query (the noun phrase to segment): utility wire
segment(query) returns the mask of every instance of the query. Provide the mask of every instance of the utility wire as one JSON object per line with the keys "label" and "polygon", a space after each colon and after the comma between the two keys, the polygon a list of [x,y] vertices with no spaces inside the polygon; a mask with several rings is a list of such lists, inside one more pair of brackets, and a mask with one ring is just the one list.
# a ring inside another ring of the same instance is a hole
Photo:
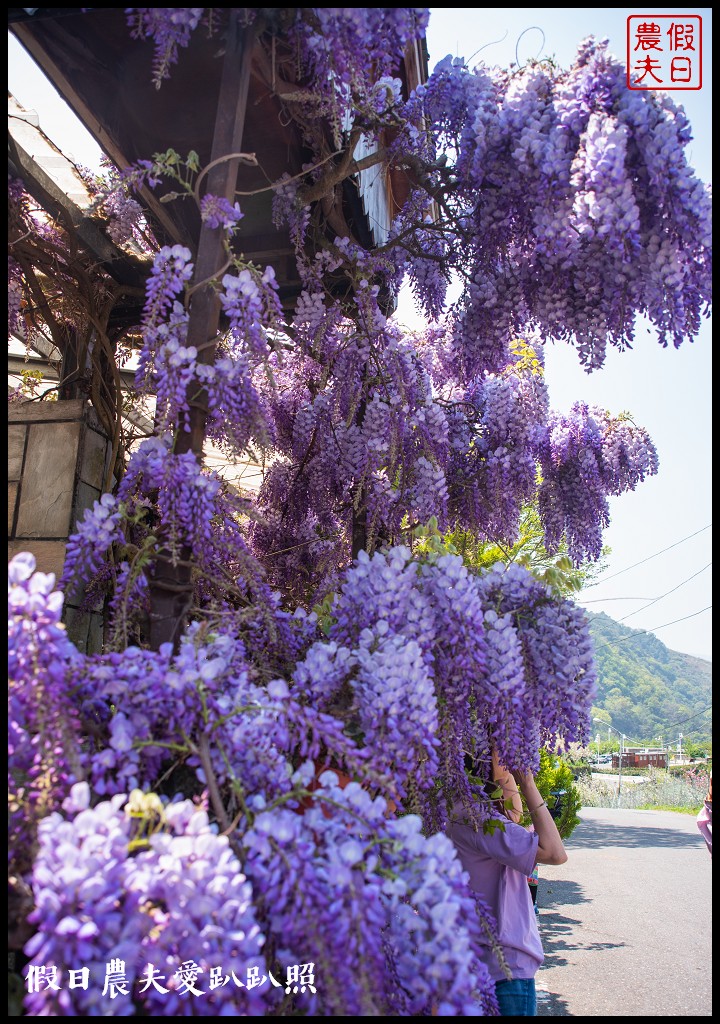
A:
{"label": "utility wire", "polygon": [[617,601],[645,601],[650,603],[618,620],[622,623],[626,619],[668,596],[711,566],[711,562],[669,591],[664,594],[654,598],[644,597],[632,597],[628,596],[600,598],[587,600],[583,599],[581,603],[584,605]]}
{"label": "utility wire", "polygon": [[675,723],[670,724],[667,728],[671,730],[679,726],[691,721],[695,718],[712,710],[712,704],[701,711],[687,718],[682,720]]}
{"label": "utility wire", "polygon": [[623,617],[618,621],[623,622],[628,618],[638,614],[676,591],[706,570],[713,564],[710,562],[697,572],[692,575],[664,594],[657,598],[650,600],[649,603]]}
{"label": "utility wire", "polygon": [[590,589],[599,585],[637,567],[693,538],[706,530],[711,528],[712,522],[705,527],[665,548],[632,565],[609,576],[604,577],[594,582],[587,585],[586,589]]}
{"label": "utility wire", "polygon": [[595,648],[595,652],[607,646],[616,646],[623,642],[634,638],[638,636],[656,632],[667,627],[675,624],[695,617],[712,608],[712,605],[709,605],[695,613],[672,621],[663,625],[649,629],[635,632],[615,641],[609,641]]}
{"label": "utility wire", "polygon": [[[666,730],[669,732],[682,725],[694,720],[696,718],[712,710],[712,704],[701,711],[680,721],[666,726],[665,729],[658,730],[658,736],[664,736]],[[629,737],[625,735],[623,739],[628,740]],[[591,743],[596,741],[592,739]],[[632,739],[629,744],[632,745]],[[597,724],[602,725],[599,721]],[[619,732],[619,729],[614,731]]]}

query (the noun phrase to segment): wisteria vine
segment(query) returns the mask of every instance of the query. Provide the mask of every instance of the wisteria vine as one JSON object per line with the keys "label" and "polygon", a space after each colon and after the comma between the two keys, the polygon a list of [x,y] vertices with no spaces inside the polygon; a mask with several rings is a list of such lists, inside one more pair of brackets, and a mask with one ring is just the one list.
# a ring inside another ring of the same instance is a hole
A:
{"label": "wisteria vine", "polygon": [[[515,563],[472,572],[446,538],[451,531],[467,531],[480,543],[513,544],[528,503],[537,506],[547,552],[567,551],[575,566],[599,558],[610,498],[633,489],[659,469],[653,441],[631,418],[577,402],[565,416],[549,410],[542,349],[549,340],[570,342],[587,368],[601,367],[608,346],[630,347],[637,314],[648,316],[663,344],[691,341],[711,300],[710,195],[684,159],[690,127],[669,98],[626,89],[624,70],[601,41],[585,40],[567,72],[545,62],[506,72],[447,58],[408,96],[399,75],[400,62],[428,28],[427,9],[245,9],[242,18],[283,53],[298,130],[314,160],[303,175],[272,182],[272,216],[292,240],[302,289],[291,315],[283,308],[274,269],[249,263],[241,253],[242,202],[197,192],[166,154],[113,173],[102,205],[115,241],[127,239],[142,208],[132,195],[172,177],[196,202],[203,229],[223,232],[228,260],[212,283],[223,317],[210,357],[188,341],[196,257],[185,245],[157,246],[148,275],[135,387],[156,401],[155,432],[134,448],[114,489],[87,512],[70,539],[59,591],[27,552],[9,566],[9,768],[11,893],[23,902],[25,1010],[29,1015],[498,1015],[483,950],[495,924],[472,894],[444,828],[458,803],[478,829],[492,812],[486,787],[493,749],[510,769],[537,770],[541,748],[586,741],[596,678],[585,613]],[[361,133],[387,168],[407,175],[410,195],[375,249],[327,231],[327,200],[339,183],[331,177]],[[220,32],[226,9],[124,9],[131,35],[153,43],[153,83],[160,88],[198,31]],[[204,436],[233,458],[261,451],[268,468],[254,501],[229,486],[182,443],[197,407],[205,414]],[[153,647],[147,622],[158,564],[188,569],[187,600],[175,642]],[[103,652],[82,654],[61,625],[64,599],[100,590],[109,613]],[[406,279],[429,320],[423,331],[404,331],[391,317],[392,297]],[[9,328],[16,331],[30,290],[20,261],[10,256]],[[33,231],[23,187],[9,183],[17,223]],[[446,307],[446,285],[456,272],[465,286],[457,304]]]}

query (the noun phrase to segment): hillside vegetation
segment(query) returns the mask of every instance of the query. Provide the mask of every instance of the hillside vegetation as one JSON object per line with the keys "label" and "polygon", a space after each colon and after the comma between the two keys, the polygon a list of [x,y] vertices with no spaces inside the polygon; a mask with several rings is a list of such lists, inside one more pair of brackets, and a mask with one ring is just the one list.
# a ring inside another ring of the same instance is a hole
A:
{"label": "hillside vegetation", "polygon": [[594,639],[598,674],[598,690],[594,708],[606,711],[614,728],[625,734],[630,742],[652,742],[662,737],[665,743],[676,744],[679,731],[688,742],[710,742],[712,734],[712,662],[670,650],[654,635],[629,628],[603,613],[588,613],[591,633]]}

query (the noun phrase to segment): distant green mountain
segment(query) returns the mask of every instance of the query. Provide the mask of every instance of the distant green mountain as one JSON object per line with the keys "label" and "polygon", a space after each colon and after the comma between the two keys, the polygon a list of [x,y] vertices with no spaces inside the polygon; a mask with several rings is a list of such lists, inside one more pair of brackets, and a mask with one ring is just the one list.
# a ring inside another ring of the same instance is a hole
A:
{"label": "distant green mountain", "polygon": [[712,740],[712,662],[669,650],[655,635],[629,628],[605,614],[588,613],[590,629],[595,645],[598,686],[594,707],[608,712],[613,727],[626,735],[631,743],[653,742],[662,737],[665,744],[676,744],[680,733],[691,742],[704,743]]}

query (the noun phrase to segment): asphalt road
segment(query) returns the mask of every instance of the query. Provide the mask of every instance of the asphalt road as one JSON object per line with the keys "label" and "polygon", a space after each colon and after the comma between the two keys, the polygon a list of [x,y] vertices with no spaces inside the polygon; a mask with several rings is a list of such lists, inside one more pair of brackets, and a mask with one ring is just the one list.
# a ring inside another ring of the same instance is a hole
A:
{"label": "asphalt road", "polygon": [[711,858],[692,816],[672,812],[617,809],[582,808],[581,821],[566,844],[569,859],[562,867],[541,865],[538,890],[539,924],[546,959],[537,976],[538,1016],[712,1016],[711,903]]}

